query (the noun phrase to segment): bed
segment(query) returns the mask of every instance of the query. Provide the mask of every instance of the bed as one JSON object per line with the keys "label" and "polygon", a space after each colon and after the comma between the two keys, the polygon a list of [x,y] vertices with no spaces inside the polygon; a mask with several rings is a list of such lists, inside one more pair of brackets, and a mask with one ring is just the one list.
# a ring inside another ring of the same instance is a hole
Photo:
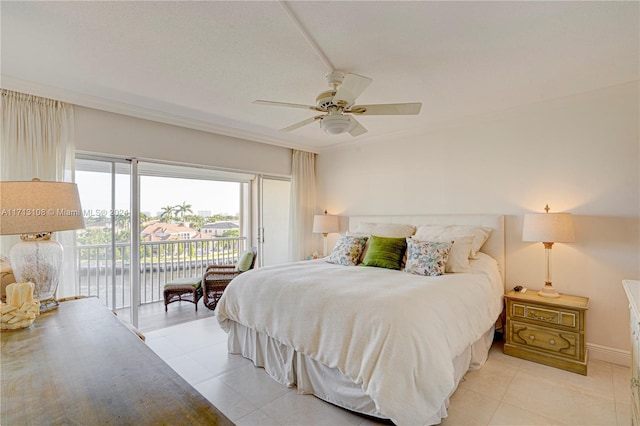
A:
{"label": "bed", "polygon": [[259,268],[241,275],[228,286],[216,309],[217,320],[228,334],[228,351],[252,359],[256,366],[263,367],[272,378],[286,386],[297,386],[298,393],[312,394],[328,402],[362,414],[390,420],[399,425],[421,425],[436,424],[446,417],[449,399],[468,370],[480,368],[486,360],[493,338],[495,323],[501,313],[504,288],[504,217],[496,215],[422,215],[418,216],[353,216],[349,218],[349,229],[353,236],[370,225],[398,226],[415,225],[416,229],[446,227],[482,229],[490,233],[464,271],[434,276],[424,276],[378,267],[337,265],[322,259]]}

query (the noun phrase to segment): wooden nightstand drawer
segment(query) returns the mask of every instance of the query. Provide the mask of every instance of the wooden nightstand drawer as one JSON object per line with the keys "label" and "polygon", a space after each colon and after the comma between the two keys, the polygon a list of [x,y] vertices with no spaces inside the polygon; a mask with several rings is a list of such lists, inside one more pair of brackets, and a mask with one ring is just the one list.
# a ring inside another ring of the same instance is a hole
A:
{"label": "wooden nightstand drawer", "polygon": [[515,301],[509,301],[512,318],[521,318],[526,319],[543,324],[555,324],[578,330],[580,329],[579,319],[580,319],[579,311],[564,309],[555,309],[538,305],[519,303]]}
{"label": "wooden nightstand drawer", "polygon": [[506,328],[504,350],[506,354],[586,375],[587,371],[587,358],[585,336],[585,314],[589,304],[589,298],[562,294],[557,298],[549,298],[543,297],[532,291],[524,293],[518,293],[511,291],[505,295],[506,305]]}
{"label": "wooden nightstand drawer", "polygon": [[540,327],[525,323],[514,321],[510,321],[508,326],[509,340],[512,344],[545,352],[566,358],[577,360],[581,360],[581,338],[580,334],[566,331]]}

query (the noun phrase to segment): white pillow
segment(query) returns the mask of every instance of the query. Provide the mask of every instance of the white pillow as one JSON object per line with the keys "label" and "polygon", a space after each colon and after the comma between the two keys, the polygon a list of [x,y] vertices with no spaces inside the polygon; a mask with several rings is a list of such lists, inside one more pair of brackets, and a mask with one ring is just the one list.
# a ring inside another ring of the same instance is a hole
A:
{"label": "white pillow", "polygon": [[449,239],[455,239],[455,237],[460,237],[468,235],[474,235],[474,239],[469,258],[473,259],[477,258],[477,254],[489,237],[492,231],[491,228],[476,227],[472,226],[452,225],[422,225],[417,228],[414,238],[425,241],[438,241],[438,238]]}
{"label": "white pillow", "polygon": [[358,225],[358,226],[354,234],[371,235],[373,230],[378,224],[376,223],[367,223],[363,222]]}
{"label": "white pillow", "polygon": [[375,235],[383,237],[400,238],[404,238],[412,236],[416,230],[415,225],[387,223],[360,223],[355,231],[356,234]]}
{"label": "white pillow", "polygon": [[469,259],[475,237],[474,235],[467,235],[451,238],[442,237],[440,234],[427,240],[423,240],[414,235],[413,240],[420,241],[445,242],[453,241],[453,244],[449,252],[445,267],[445,272],[466,272],[470,266]]}

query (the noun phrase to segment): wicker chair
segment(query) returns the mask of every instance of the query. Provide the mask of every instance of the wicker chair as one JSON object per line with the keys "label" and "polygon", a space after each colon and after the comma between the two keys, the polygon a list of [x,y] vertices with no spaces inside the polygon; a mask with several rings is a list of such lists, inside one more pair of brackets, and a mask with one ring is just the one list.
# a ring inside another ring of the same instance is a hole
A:
{"label": "wicker chair", "polygon": [[[236,277],[245,271],[238,270],[235,265],[211,265],[207,267],[202,280],[203,294],[203,304],[209,309],[214,310],[227,285]],[[245,253],[250,252],[253,254],[249,268],[247,270],[253,269],[255,265],[257,256],[257,248],[253,247]]]}

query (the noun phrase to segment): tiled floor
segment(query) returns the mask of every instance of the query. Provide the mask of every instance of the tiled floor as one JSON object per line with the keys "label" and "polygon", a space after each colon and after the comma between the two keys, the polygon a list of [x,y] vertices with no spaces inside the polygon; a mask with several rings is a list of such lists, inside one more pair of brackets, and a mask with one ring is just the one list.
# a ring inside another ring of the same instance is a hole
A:
{"label": "tiled floor", "polygon": [[[499,344],[494,344],[488,361],[482,369],[468,373],[451,399],[448,418],[443,421],[442,425],[630,425],[629,368],[596,361],[589,362],[589,376],[582,376],[504,355]],[[219,327],[214,316],[145,333],[147,344],[173,368],[233,421],[239,425],[374,425],[379,423],[328,404],[312,396],[297,394],[295,389],[289,389],[272,380],[264,371],[238,355],[228,355],[226,349],[226,335]]]}

